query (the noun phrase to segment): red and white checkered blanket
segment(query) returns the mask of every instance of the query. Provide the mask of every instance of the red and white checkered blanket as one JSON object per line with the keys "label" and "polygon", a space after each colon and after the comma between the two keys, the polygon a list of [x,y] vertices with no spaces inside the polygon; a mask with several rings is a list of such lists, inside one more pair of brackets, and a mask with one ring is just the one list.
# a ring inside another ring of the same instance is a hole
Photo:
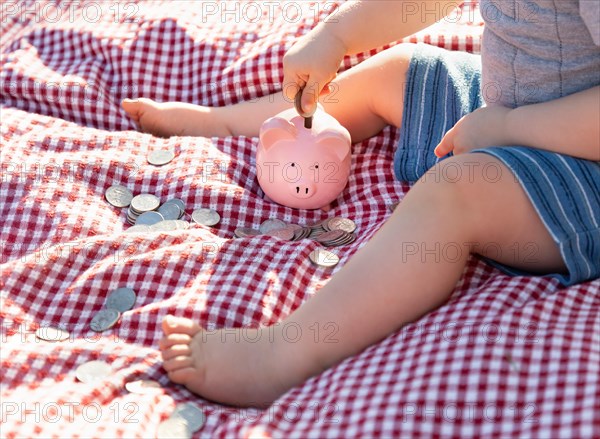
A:
{"label": "red and white checkered blanket", "polygon": [[[168,313],[190,317],[209,327],[236,327],[275,324],[315,293],[336,270],[313,267],[306,256],[319,245],[312,241],[286,242],[267,236],[232,240],[236,226],[256,227],[271,216],[303,225],[331,216],[351,217],[358,225],[358,241],[335,250],[343,263],[377,231],[390,214],[387,205],[402,198],[410,186],[395,181],[391,168],[398,131],[389,127],[377,136],[354,146],[351,181],[331,212],[293,210],[262,201],[253,165],[256,138],[158,138],[137,132],[118,104],[122,98],[140,96],[221,106],[278,91],[282,77],[281,59],[287,48],[333,9],[334,2],[119,2],[110,0],[70,2],[31,1],[2,3],[1,77],[1,138],[2,180],[0,188],[2,337],[1,437],[154,437],[158,425],[179,402],[192,401],[204,409],[208,419],[197,437],[437,437],[446,436],[599,437],[600,433],[600,280],[563,290],[548,279],[507,276],[473,258],[449,303],[368,349],[285,394],[267,410],[239,410],[210,403],[169,382],[161,366],[157,345],[161,317]],[[154,193],[163,200],[179,197],[191,208],[212,207],[222,215],[220,225],[166,233],[127,234],[126,211],[112,207],[104,199],[105,189],[118,182],[136,193]],[[412,38],[458,50],[478,51],[481,27],[475,4],[464,5],[459,15]],[[131,286],[139,295],[134,309],[124,314],[117,326],[99,335],[89,329],[90,318],[103,307],[108,292],[119,286]],[[94,358],[109,362],[115,373],[100,384],[83,384],[74,378],[75,367]],[[123,383],[140,378],[158,379],[164,389],[148,397],[127,393]],[[39,326],[57,326],[70,330],[71,339],[56,343],[37,340],[32,332]],[[161,168],[146,164],[146,152],[164,147],[176,150],[176,160]],[[375,52],[346,59],[347,68]]]}

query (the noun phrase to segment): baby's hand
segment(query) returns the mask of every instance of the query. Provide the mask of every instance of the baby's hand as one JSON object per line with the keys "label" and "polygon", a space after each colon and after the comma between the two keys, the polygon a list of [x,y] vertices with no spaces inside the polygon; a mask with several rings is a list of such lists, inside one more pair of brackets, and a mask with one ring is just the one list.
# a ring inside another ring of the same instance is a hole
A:
{"label": "baby's hand", "polygon": [[451,152],[455,154],[462,154],[478,148],[483,148],[493,146],[505,146],[511,144],[511,136],[507,128],[507,117],[511,110],[508,108],[500,106],[492,106],[490,107],[482,107],[460,119],[445,135],[434,151],[436,157],[442,157]]}
{"label": "baby's hand", "polygon": [[316,106],[319,96],[330,92],[328,85],[336,76],[341,62],[346,53],[346,47],[340,39],[328,31],[325,26],[319,26],[297,41],[285,55],[283,61],[284,70],[283,91],[285,97],[293,102],[298,91],[304,88],[301,105],[304,112],[311,113]]}

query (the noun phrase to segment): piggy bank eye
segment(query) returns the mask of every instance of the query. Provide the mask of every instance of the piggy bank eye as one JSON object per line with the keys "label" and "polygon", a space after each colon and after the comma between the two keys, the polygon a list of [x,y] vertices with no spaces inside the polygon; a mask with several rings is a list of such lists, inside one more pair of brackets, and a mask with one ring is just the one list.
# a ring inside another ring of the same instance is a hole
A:
{"label": "piggy bank eye", "polygon": [[291,164],[291,167],[295,167],[295,163],[293,161]]}
{"label": "piggy bank eye", "polygon": [[314,167],[316,169],[320,168],[319,167],[318,164],[315,164]]}

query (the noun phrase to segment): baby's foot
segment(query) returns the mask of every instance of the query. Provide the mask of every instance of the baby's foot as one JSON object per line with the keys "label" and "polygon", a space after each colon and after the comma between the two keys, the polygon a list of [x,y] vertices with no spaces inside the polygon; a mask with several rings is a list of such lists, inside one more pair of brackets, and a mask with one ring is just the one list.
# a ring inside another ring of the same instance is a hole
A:
{"label": "baby's foot", "polygon": [[133,99],[124,99],[121,104],[127,113],[135,122],[141,131],[149,133],[159,137],[184,136],[201,136],[208,137],[217,136],[222,137],[230,135],[228,127],[219,120],[217,109],[179,102],[173,102],[159,103],[146,98]]}
{"label": "baby's foot", "polygon": [[286,368],[285,359],[275,353],[274,345],[270,340],[266,328],[254,329],[230,329],[214,331],[206,331],[189,319],[166,316],[162,325],[165,336],[159,342],[165,369],[172,381],[184,385],[191,391],[211,400],[238,406],[267,406],[283,393],[297,383],[293,378],[285,379],[282,372],[293,368]]}

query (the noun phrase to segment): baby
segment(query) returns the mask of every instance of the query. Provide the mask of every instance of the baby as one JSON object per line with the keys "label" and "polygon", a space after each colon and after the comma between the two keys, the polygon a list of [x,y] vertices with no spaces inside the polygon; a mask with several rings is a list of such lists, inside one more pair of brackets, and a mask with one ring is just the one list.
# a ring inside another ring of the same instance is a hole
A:
{"label": "baby", "polygon": [[[333,82],[337,91],[335,103],[323,101],[324,109],[348,128],[355,143],[370,137],[389,124],[400,128],[400,139],[393,166],[398,180],[417,181],[380,231],[343,266],[320,291],[282,321],[309,333],[311,325],[335,322],[337,343],[318,343],[306,336],[296,343],[286,343],[284,335],[268,328],[244,329],[244,338],[218,331],[205,331],[194,321],[168,316],[163,320],[164,337],[159,344],[170,379],[209,399],[229,404],[265,406],[296,385],[368,347],[446,302],[461,276],[469,255],[476,253],[507,273],[552,276],[565,286],[600,277],[600,22],[600,1],[481,0],[481,8],[486,24],[481,56],[450,52],[429,46],[400,44],[384,51],[340,75],[335,74],[343,57],[401,39],[444,17],[427,14],[403,15],[403,1],[357,1],[344,4],[337,13],[337,21],[321,22],[284,55],[284,93],[219,109],[179,103],[157,103],[147,99],[125,100],[122,106],[143,130],[161,136],[257,136],[263,121],[290,106],[297,91],[303,87],[302,108],[309,112]],[[438,258],[426,250],[463,242],[469,249],[451,258]],[[417,242],[423,251],[409,256],[401,251],[405,242]],[[451,1],[428,1],[428,10],[448,11]],[[446,174],[449,167],[463,170],[453,181],[432,177]],[[513,249],[534,248],[534,254]]]}

